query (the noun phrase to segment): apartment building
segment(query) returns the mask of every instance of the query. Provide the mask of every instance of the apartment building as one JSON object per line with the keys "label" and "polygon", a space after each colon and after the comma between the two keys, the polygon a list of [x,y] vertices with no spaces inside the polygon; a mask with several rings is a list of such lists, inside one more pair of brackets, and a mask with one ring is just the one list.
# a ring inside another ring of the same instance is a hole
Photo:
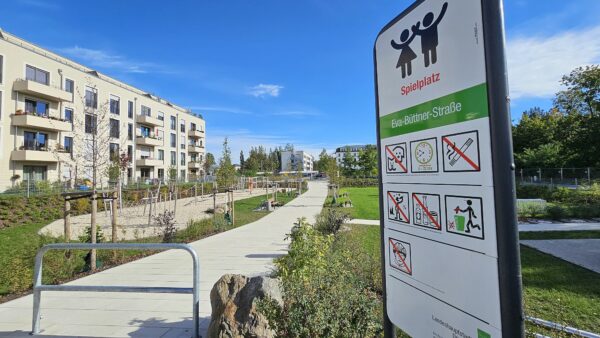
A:
{"label": "apartment building", "polygon": [[[338,166],[342,166],[344,157],[348,151],[357,163],[359,159],[360,150],[364,150],[368,147],[377,147],[374,145],[345,145],[347,146],[338,147],[333,155],[335,159]],[[359,169],[358,164],[354,165],[354,169]]]}
{"label": "apartment building", "polygon": [[201,116],[152,94],[145,92],[0,30],[0,192],[25,180],[43,180],[73,184],[79,179],[92,179],[91,164],[96,162],[98,182],[108,182],[108,168],[112,160],[126,153],[129,159],[124,175],[129,182],[173,178],[188,180],[200,177],[205,153],[205,122]]}
{"label": "apartment building", "polygon": [[299,151],[281,151],[281,172],[296,172],[294,171],[313,172],[313,167],[314,157],[306,152],[301,150]]}

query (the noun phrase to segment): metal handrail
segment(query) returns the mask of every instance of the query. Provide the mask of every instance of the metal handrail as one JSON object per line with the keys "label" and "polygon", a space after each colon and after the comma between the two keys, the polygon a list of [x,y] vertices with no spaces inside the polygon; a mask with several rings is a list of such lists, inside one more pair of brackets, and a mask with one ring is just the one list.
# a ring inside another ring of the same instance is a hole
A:
{"label": "metal handrail", "polygon": [[[33,285],[33,306],[32,335],[36,335],[40,333],[40,320],[41,316],[40,311],[41,291],[74,291],[97,292],[125,292],[148,293],[160,293],[193,294],[193,337],[199,338],[199,292],[200,270],[199,261],[196,251],[190,246],[186,244],[166,243],[101,243],[97,244],[83,243],[59,243],[45,245],[38,252],[36,256],[35,263]],[[74,249],[107,249],[118,250],[125,249],[148,250],[160,250],[177,249],[186,251],[191,255],[193,262],[193,284],[192,288],[172,287],[141,287],[119,286],[55,285],[42,285],[42,263],[44,254],[48,251],[53,250],[72,250]]]}

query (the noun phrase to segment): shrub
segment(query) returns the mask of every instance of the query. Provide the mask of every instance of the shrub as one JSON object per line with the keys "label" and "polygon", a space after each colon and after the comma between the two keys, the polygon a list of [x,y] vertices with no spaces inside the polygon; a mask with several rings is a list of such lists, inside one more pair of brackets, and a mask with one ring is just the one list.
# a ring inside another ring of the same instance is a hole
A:
{"label": "shrub", "polygon": [[559,205],[554,205],[552,206],[551,206],[546,209],[546,213],[549,218],[553,220],[560,220],[566,218],[568,215],[567,209]]}
{"label": "shrub", "polygon": [[524,185],[518,184],[516,187],[516,192],[517,198],[523,199],[540,198],[548,200],[552,193],[555,190],[547,186],[541,185]]}
{"label": "shrub", "polygon": [[292,240],[289,255],[276,260],[277,272],[282,278],[283,297],[284,303],[283,307],[271,299],[259,301],[259,310],[269,321],[270,326],[280,337],[369,337],[381,335],[381,306],[376,294],[368,288],[367,284],[355,275],[349,267],[355,263],[354,253],[347,250],[332,251],[333,236],[321,233],[300,220],[299,225],[291,236]]}
{"label": "shrub", "polygon": [[600,204],[595,205],[591,205],[581,204],[572,208],[572,213],[575,218],[587,219],[596,217],[600,217]]}
{"label": "shrub", "polygon": [[161,232],[162,240],[165,243],[170,243],[174,241],[177,230],[174,218],[174,214],[173,211],[167,210],[161,213],[154,217],[156,223]]}
{"label": "shrub", "polygon": [[[79,236],[79,241],[85,243],[91,243],[91,227],[87,226],[86,225],[84,235]],[[100,243],[105,241],[105,239],[102,231],[99,225],[96,225],[96,243]]]}
{"label": "shrub", "polygon": [[345,223],[350,219],[349,214],[342,210],[335,208],[326,208],[316,217],[315,228],[319,231],[324,234],[336,234],[344,223]]}

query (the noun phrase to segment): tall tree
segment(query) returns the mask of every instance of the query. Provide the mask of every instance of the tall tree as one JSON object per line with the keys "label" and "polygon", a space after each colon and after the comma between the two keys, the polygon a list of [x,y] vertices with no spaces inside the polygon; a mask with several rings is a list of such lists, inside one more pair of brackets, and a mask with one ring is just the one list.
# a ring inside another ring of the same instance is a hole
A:
{"label": "tall tree", "polygon": [[243,150],[241,150],[240,153],[240,168],[243,169],[244,169],[245,160]]}
{"label": "tall tree", "polygon": [[358,164],[360,172],[363,177],[372,177],[377,176],[377,150],[376,146],[371,145],[367,145],[365,148],[360,150],[359,155]]}
{"label": "tall tree", "polygon": [[342,172],[343,176],[347,177],[351,177],[355,176],[357,163],[355,158],[349,150],[346,150],[342,161]]}
{"label": "tall tree", "polygon": [[554,102],[556,107],[560,110],[567,113],[572,113],[576,112],[584,115],[597,116],[600,112],[600,66],[594,65],[574,69],[570,74],[563,76],[561,83],[567,88],[557,94]]}

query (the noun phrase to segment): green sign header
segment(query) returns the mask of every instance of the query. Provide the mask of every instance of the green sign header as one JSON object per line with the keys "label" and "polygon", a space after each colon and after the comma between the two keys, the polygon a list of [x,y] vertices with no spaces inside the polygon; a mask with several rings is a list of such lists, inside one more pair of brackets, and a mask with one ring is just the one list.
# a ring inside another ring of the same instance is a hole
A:
{"label": "green sign header", "polygon": [[487,83],[483,83],[406,109],[381,117],[380,120],[380,138],[386,138],[443,126],[481,118],[488,117]]}

